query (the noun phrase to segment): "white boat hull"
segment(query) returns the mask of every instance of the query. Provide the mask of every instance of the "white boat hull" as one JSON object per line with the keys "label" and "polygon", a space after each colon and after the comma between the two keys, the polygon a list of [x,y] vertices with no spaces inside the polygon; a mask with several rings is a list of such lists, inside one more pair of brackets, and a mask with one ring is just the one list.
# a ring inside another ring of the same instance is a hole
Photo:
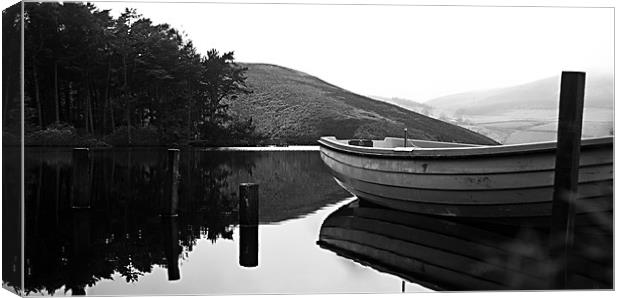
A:
{"label": "white boat hull", "polygon": [[[322,159],[342,186],[357,197],[391,208],[412,212],[450,216],[483,217],[525,216],[543,216],[550,215],[555,165],[555,143],[541,143],[518,146],[502,146],[468,147],[433,150],[428,148],[395,148],[391,150],[380,148],[374,153],[373,148],[354,146],[323,137],[320,141]],[[613,139],[609,138],[604,140],[584,141],[581,151],[577,213],[608,211],[613,207]]]}

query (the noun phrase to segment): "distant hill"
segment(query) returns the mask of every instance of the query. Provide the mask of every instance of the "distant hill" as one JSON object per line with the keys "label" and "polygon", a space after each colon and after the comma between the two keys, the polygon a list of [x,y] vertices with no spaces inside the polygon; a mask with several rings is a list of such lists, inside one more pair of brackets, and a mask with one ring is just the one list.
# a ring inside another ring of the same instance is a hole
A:
{"label": "distant hill", "polygon": [[[560,76],[543,79],[511,87],[493,89],[468,92],[441,97],[425,102],[433,107],[435,112],[444,114],[450,119],[454,119],[457,124],[490,137],[504,144],[511,144],[555,140],[557,136],[557,123],[559,99]],[[614,85],[612,76],[608,76],[593,74],[587,74],[585,96],[584,119],[582,137],[594,137],[607,136],[613,134],[613,105],[614,98],[613,89]]]}
{"label": "distant hill", "polygon": [[[557,110],[559,103],[559,95],[560,77],[556,76],[510,87],[468,92],[440,97],[426,102],[426,104],[446,111],[455,111],[467,115],[483,115],[520,109],[546,109]],[[608,75],[587,75],[585,98],[585,106],[591,108],[613,109],[613,77]]]}
{"label": "distant hill", "polygon": [[396,97],[371,96],[369,96],[370,98],[389,103],[408,109],[417,113],[423,114],[429,117],[433,109],[431,106],[409,99]]}
{"label": "distant hill", "polygon": [[406,126],[410,137],[431,140],[486,144],[495,144],[492,139],[460,127],[425,116],[394,105],[352,93],[307,74],[280,66],[263,64],[243,64],[247,69],[247,84],[253,92],[251,94],[243,95],[231,103],[231,111],[243,117],[251,117],[256,125],[258,130],[273,139],[278,139],[297,144],[315,144],[317,139],[321,136],[331,135],[340,138],[348,138],[366,136],[401,136]]}

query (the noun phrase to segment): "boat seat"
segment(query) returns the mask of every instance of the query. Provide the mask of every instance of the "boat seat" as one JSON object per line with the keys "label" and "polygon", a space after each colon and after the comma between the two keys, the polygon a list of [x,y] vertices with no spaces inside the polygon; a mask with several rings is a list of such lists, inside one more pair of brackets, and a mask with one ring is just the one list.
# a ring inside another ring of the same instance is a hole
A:
{"label": "boat seat", "polygon": [[352,139],[348,141],[348,144],[351,145],[366,147],[373,147],[373,141],[369,139]]}

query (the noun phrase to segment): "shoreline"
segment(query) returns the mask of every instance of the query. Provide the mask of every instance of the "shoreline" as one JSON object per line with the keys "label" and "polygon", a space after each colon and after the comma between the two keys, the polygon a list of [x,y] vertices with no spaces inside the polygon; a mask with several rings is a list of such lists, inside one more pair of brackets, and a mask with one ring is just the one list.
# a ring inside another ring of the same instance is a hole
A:
{"label": "shoreline", "polygon": [[[87,148],[97,150],[130,149],[150,149],[148,148],[157,149],[181,149],[181,150],[189,148],[193,150],[206,151],[250,151],[248,152],[257,151],[320,151],[320,145],[290,145],[288,146],[244,146],[246,147],[236,146],[210,147],[186,146],[130,146],[132,147],[124,146],[94,147],[87,147]],[[84,146],[24,146],[23,148],[27,150],[30,149],[63,149],[84,148]],[[4,145],[3,148],[22,148],[18,145]]]}
{"label": "shoreline", "polygon": [[316,145],[290,145],[288,146],[276,146],[254,147],[217,147],[205,148],[201,150],[208,151],[320,151],[320,146]]}

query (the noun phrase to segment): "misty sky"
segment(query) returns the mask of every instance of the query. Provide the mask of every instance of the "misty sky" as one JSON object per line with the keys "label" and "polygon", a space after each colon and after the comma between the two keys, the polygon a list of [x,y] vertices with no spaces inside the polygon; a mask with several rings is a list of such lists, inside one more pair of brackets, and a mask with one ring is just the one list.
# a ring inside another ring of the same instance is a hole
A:
{"label": "misty sky", "polygon": [[210,47],[223,51],[234,51],[237,61],[277,64],[302,71],[359,94],[408,98],[422,102],[439,96],[473,90],[513,85],[559,74],[563,70],[577,70],[611,74],[613,70],[613,9],[609,8],[418,6],[295,5],[179,3],[146,3],[134,2],[114,3],[94,2],[99,8],[111,10],[115,17],[126,7],[133,7],[156,23],[168,23],[183,31],[203,55]]}

